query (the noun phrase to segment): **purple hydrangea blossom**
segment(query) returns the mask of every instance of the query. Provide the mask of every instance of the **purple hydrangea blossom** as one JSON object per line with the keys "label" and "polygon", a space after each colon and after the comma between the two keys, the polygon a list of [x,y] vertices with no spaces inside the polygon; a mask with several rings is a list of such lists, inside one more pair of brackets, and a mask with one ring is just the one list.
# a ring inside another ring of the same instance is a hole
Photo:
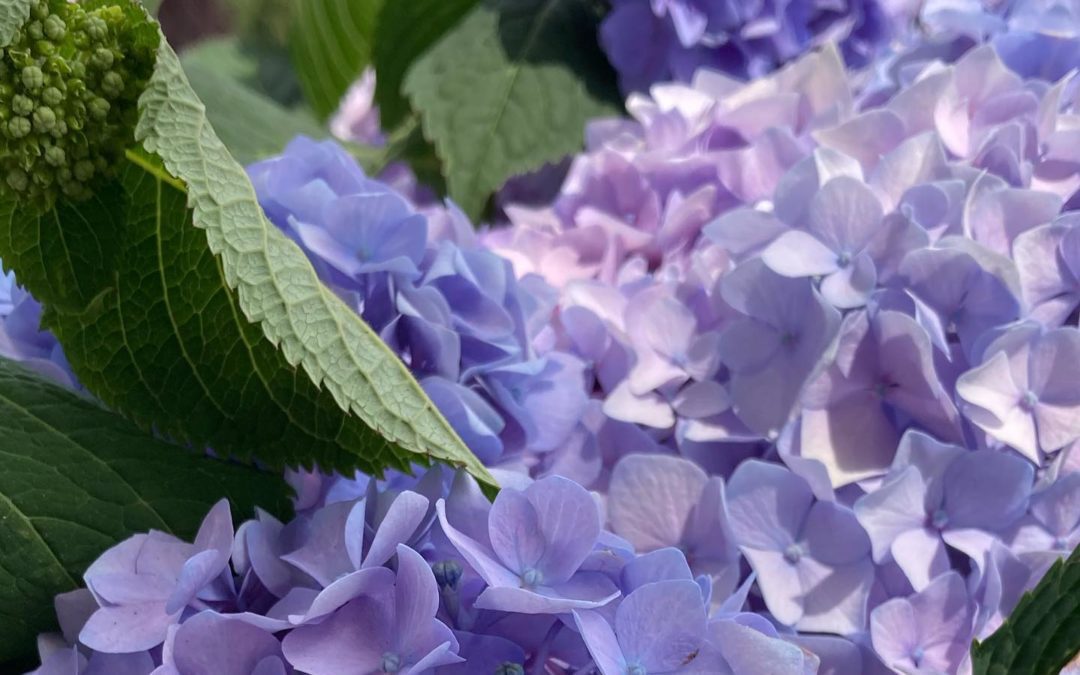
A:
{"label": "purple hydrangea blossom", "polygon": [[[504,487],[492,505],[468,477],[442,471],[374,477],[292,473],[298,516],[285,524],[262,512],[233,532],[219,521],[192,545],[157,534],[141,535],[109,552],[86,574],[91,591],[57,598],[63,634],[42,637],[42,672],[199,673],[209,662],[237,672],[470,672],[688,672],[783,673],[963,670],[970,639],[989,636],[1052,562],[1079,542],[1080,444],[1071,374],[1077,360],[1077,84],[1050,64],[1039,69],[1026,40],[999,39],[1022,31],[1050,35],[1019,3],[1007,3],[1003,25],[960,37],[942,24],[859,74],[846,70],[839,50],[826,46],[747,84],[708,69],[628,98],[629,120],[596,120],[551,205],[505,205],[510,225],[476,234],[458,210],[421,197],[407,172],[371,181],[339,147],[302,140],[250,171],[267,215],[306,251],[325,283],[364,318],[415,373],[433,400]],[[657,1],[634,10],[704,50],[714,31],[709,3]],[[374,142],[369,86],[361,83],[342,132]],[[765,30],[762,11],[725,18],[728,34]],[[147,610],[136,630],[114,631],[106,619]],[[889,2],[889,11],[909,17],[915,9]]]}
{"label": "purple hydrangea blossom", "polygon": [[828,632],[844,635],[858,633],[865,624],[868,598],[874,574],[870,553],[870,540],[850,510],[834,502],[815,500],[808,483],[782,466],[751,460],[740,465],[729,482],[728,499],[732,528],[741,550],[755,572],[768,609],[779,623],[810,632]]}
{"label": "purple hydrangea blossom", "polygon": [[729,0],[617,0],[601,28],[601,43],[619,74],[621,86],[626,91],[642,90],[657,82],[672,80],[688,81],[699,68],[711,68],[742,78],[762,76],[807,51],[828,41],[840,42],[849,65],[862,66],[889,40],[892,27],[886,12],[887,4],[872,0],[831,3],[814,0],[786,3],[742,3]]}
{"label": "purple hydrangea blossom", "polygon": [[916,590],[922,590],[935,578],[950,569],[948,546],[952,544],[963,550],[969,538],[964,536],[971,529],[1000,533],[1011,527],[1026,510],[1033,480],[1033,471],[1021,458],[991,450],[967,451],[959,447],[943,445],[919,432],[909,432],[902,441],[894,469],[881,487],[859,499],[853,507],[857,517],[869,535],[876,561],[882,563],[891,558],[898,564]]}
{"label": "purple hydrangea blossom", "polygon": [[907,598],[894,598],[876,608],[873,612],[870,621],[871,638],[875,650],[885,664],[897,671],[954,673],[958,671],[969,650],[972,636],[973,608],[963,578],[955,572],[948,572],[938,577],[924,590]]}
{"label": "purple hydrangea blossom", "polygon": [[78,386],[76,380],[57,340],[50,332],[42,330],[40,326],[42,307],[31,295],[18,285],[12,271],[0,274],[0,357],[21,362],[26,366],[65,386],[74,388]]}

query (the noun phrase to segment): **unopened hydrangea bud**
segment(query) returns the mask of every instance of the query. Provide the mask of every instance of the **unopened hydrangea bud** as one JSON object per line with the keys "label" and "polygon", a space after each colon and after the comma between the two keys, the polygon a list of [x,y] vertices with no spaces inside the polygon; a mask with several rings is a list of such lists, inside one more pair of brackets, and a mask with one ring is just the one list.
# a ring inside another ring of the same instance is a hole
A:
{"label": "unopened hydrangea bud", "polygon": [[111,68],[114,62],[114,54],[108,49],[103,47],[97,49],[94,53],[92,60],[93,65],[100,69],[105,70]]}
{"label": "unopened hydrangea bud", "polygon": [[21,78],[23,86],[32,91],[36,91],[40,89],[44,86],[44,74],[38,66],[28,66],[22,69]]}
{"label": "unopened hydrangea bud", "polygon": [[74,175],[77,180],[85,183],[93,178],[95,171],[93,163],[88,160],[81,160],[74,165]]}
{"label": "unopened hydrangea bud", "polygon": [[123,92],[124,84],[123,79],[117,72],[111,71],[102,76],[101,87],[105,94],[111,98],[116,98]]}
{"label": "unopened hydrangea bud", "polygon": [[47,87],[42,93],[42,100],[46,105],[55,106],[59,105],[63,100],[63,93],[57,87]]}
{"label": "unopened hydrangea bud", "polygon": [[53,15],[47,18],[43,24],[43,29],[46,36],[51,40],[55,42],[61,41],[66,36],[67,26],[59,16]]}
{"label": "unopened hydrangea bud", "polygon": [[66,0],[32,0],[31,17],[0,52],[0,178],[0,190],[16,191],[19,199],[47,209],[59,194],[82,199],[92,194],[91,181],[110,174],[134,139],[133,132],[138,116],[137,99],[153,70],[159,32],[139,4],[130,0],[97,0],[77,3]]}
{"label": "unopened hydrangea bud", "polygon": [[24,192],[29,186],[29,178],[25,171],[21,169],[13,169],[8,172],[6,179],[8,185],[17,192]]}
{"label": "unopened hydrangea bud", "polygon": [[12,100],[12,110],[16,115],[25,116],[29,115],[33,112],[34,106],[33,100],[23,95],[15,95]]}
{"label": "unopened hydrangea bud", "polygon": [[35,111],[33,117],[33,123],[34,129],[41,133],[51,132],[56,127],[57,119],[55,112],[48,107],[42,106]]}
{"label": "unopened hydrangea bud", "polygon": [[25,117],[15,117],[8,121],[7,127],[9,135],[14,139],[22,139],[31,133],[32,127],[30,120]]}
{"label": "unopened hydrangea bud", "polygon": [[90,115],[96,119],[101,120],[106,118],[109,112],[111,107],[108,101],[101,97],[97,97],[90,101],[88,108]]}
{"label": "unopened hydrangea bud", "polygon": [[108,25],[104,20],[97,16],[89,16],[83,25],[83,30],[90,39],[96,42],[103,42],[108,36]]}
{"label": "unopened hydrangea bud", "polygon": [[47,149],[44,156],[47,163],[52,166],[57,167],[62,166],[66,160],[66,154],[62,148],[56,146],[52,146]]}

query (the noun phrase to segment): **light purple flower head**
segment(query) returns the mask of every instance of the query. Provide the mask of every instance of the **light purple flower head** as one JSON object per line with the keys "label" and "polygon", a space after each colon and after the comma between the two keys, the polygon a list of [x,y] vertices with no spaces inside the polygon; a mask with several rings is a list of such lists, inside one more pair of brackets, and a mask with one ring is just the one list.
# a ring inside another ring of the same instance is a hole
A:
{"label": "light purple flower head", "polygon": [[99,605],[79,632],[79,641],[94,650],[107,653],[130,653],[150,649],[164,642],[170,627],[178,622],[189,607],[213,607],[215,603],[229,603],[236,594],[231,574],[227,574],[233,541],[233,526],[228,502],[222,499],[204,519],[193,545],[155,530],[146,535],[136,535],[110,549],[86,570],[84,578]]}
{"label": "light purple flower head", "polygon": [[462,661],[456,654],[458,643],[452,631],[435,617],[439,604],[438,588],[430,567],[418,553],[403,545],[397,545],[397,571],[392,585],[384,585],[350,601],[322,623],[301,626],[288,633],[282,644],[283,651],[290,664],[312,675],[358,675],[375,672],[420,674],[430,669]]}
{"label": "light purple flower head", "polygon": [[728,483],[727,497],[732,528],[737,542],[755,572],[767,607],[779,623],[810,632],[830,632],[845,635],[860,632],[865,624],[869,592],[874,576],[870,539],[850,510],[834,502],[816,500],[807,482],[782,466],[751,460],[740,465]]}
{"label": "light purple flower head", "polygon": [[1071,328],[1044,329],[1035,323],[1023,323],[1015,326],[988,345],[983,353],[982,364],[963,374],[957,382],[957,394],[964,403],[964,414],[992,438],[1014,448],[1035,463],[1041,463],[1042,454],[1054,452],[1080,438],[1080,391],[1076,386],[1080,373],[1080,333]]}
{"label": "light purple flower head", "polygon": [[18,285],[13,272],[8,272],[0,274],[0,357],[17,361],[68,388],[78,387],[75,377],[58,341],[52,333],[42,330],[40,326],[42,307],[31,295]]}
{"label": "light purple flower head", "polygon": [[598,573],[579,570],[596,543],[601,527],[599,509],[590,494],[575,483],[559,477],[549,477],[534,483],[522,491],[504,487],[487,514],[486,541],[478,541],[448,521],[446,502],[440,501],[437,506],[440,524],[447,537],[464,559],[488,585],[475,602],[478,608],[530,614],[563,613],[575,608],[594,608],[602,606],[618,596],[618,591],[608,578]]}
{"label": "light purple flower head", "polygon": [[944,445],[919,432],[908,432],[903,439],[892,469],[882,486],[859,499],[854,506],[855,515],[868,533],[876,562],[895,561],[916,590],[922,590],[936,577],[950,569],[949,545],[970,552],[978,561],[984,552],[970,550],[971,530],[1000,533],[1010,528],[1026,510],[1033,480],[1033,471],[1020,457],[991,450],[967,451],[959,447]]}
{"label": "light purple flower head", "polygon": [[902,672],[956,672],[970,649],[974,619],[972,603],[962,577],[953,571],[937,576],[923,591],[906,598],[895,598],[875,608],[870,619],[870,631],[873,647],[884,663],[892,669]]}
{"label": "light purple flower head", "polygon": [[740,78],[759,77],[827,41],[840,42],[849,65],[860,66],[867,62],[889,38],[892,27],[881,4],[873,0],[832,3],[810,0],[787,3],[749,3],[726,0],[618,0],[601,27],[601,42],[618,73],[624,91],[641,90],[656,82],[671,80],[689,81],[698,68],[714,69]]}

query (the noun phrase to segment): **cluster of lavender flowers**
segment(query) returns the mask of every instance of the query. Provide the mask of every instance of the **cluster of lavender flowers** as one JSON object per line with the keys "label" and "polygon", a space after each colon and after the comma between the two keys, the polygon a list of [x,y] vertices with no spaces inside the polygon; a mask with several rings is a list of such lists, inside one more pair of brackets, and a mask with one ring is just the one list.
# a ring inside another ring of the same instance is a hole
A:
{"label": "cluster of lavender flowers", "polygon": [[939,57],[954,56],[974,45],[991,39],[1009,66],[1028,76],[1058,79],[1080,58],[1080,10],[1072,0],[789,0],[782,2],[723,0],[612,0],[613,8],[601,26],[601,42],[625,92],[644,91],[653,84],[670,81],[690,82],[698,69],[709,68],[743,80],[766,75],[814,48],[829,43],[838,43],[848,67],[861,68],[879,57],[885,60],[914,51]]}
{"label": "cluster of lavender flowers", "polygon": [[54,335],[40,328],[42,307],[27,291],[17,284],[14,274],[10,272],[0,272],[0,357],[21,362],[26,366],[67,387],[76,388],[77,384],[61,348]]}
{"label": "cluster of lavender flowers", "polygon": [[601,25],[600,41],[626,92],[646,90],[652,84],[674,80],[689,81],[701,67],[719,71],[744,79],[763,76],[812,49],[828,43],[839,43],[851,67],[865,66],[889,41],[913,0],[791,0],[776,2],[729,0],[612,0],[612,9]]}
{"label": "cluster of lavender flowers", "polygon": [[[282,156],[251,168],[266,214],[305,250],[322,277],[406,362],[470,448],[492,468],[504,488],[491,505],[470,478],[441,469],[382,478],[295,473],[297,517],[285,524],[262,512],[235,530],[224,502],[210,512],[193,545],[160,533],[138,535],[105,553],[86,573],[87,589],[57,597],[62,634],[41,638],[41,673],[269,674],[432,673],[556,674],[965,672],[971,639],[990,635],[1053,561],[1080,543],[1080,118],[1077,79],[1036,80],[997,41],[945,59],[913,49],[867,77],[848,73],[839,52],[827,47],[749,84],[701,70],[690,85],[666,84],[628,101],[633,120],[596,121],[555,202],[546,208],[508,207],[509,226],[476,235],[458,210],[418,198],[404,175],[404,193],[365,176],[337,146],[298,139]],[[354,119],[349,134],[377,128]]]}

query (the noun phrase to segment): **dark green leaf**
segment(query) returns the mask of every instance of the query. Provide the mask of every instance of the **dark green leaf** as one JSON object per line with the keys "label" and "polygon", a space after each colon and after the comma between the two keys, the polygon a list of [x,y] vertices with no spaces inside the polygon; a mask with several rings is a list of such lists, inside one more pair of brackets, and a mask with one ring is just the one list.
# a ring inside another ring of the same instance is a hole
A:
{"label": "dark green leaf", "polygon": [[384,3],[378,18],[377,33],[372,59],[377,73],[376,101],[379,105],[382,124],[387,129],[395,128],[404,121],[409,113],[409,104],[401,90],[408,69],[419,57],[478,4],[478,0],[410,0]]}
{"label": "dark green leaf", "polygon": [[210,506],[223,496],[230,499],[237,519],[252,517],[256,504],[283,517],[288,511],[287,487],[280,476],[198,455],[149,436],[124,419],[5,360],[0,360],[0,569],[0,662],[18,657],[33,649],[35,635],[54,626],[53,596],[77,587],[84,569],[103,551],[131,534],[154,528],[190,539]]}
{"label": "dark green leaf", "polygon": [[449,194],[472,218],[479,216],[491,194],[511,176],[531,171],[581,148],[585,124],[590,118],[618,113],[620,107],[614,76],[594,37],[599,18],[585,0],[489,0],[477,7],[416,62],[405,78],[404,90],[420,115],[425,136],[432,141],[443,163]]}
{"label": "dark green leaf", "polygon": [[972,657],[974,675],[1057,675],[1068,662],[1080,653],[1080,547],[1066,560],[1060,560],[1053,565],[1035,589],[1024,595],[1006,622],[989,638],[973,646]]}
{"label": "dark green leaf", "polygon": [[348,88],[361,74],[365,66],[370,63],[375,36],[376,20],[383,0],[305,0],[294,3],[293,24],[290,33],[290,52],[305,95],[312,108],[321,119],[326,119],[335,111]]}
{"label": "dark green leaf", "polygon": [[206,115],[220,138],[239,162],[248,163],[279,153],[290,140],[301,134],[318,139],[327,135],[326,130],[306,110],[286,108],[252,88],[249,83],[258,82],[257,62],[246,57],[235,42],[222,40],[207,42],[183,54],[182,62],[189,81],[206,108]]}

